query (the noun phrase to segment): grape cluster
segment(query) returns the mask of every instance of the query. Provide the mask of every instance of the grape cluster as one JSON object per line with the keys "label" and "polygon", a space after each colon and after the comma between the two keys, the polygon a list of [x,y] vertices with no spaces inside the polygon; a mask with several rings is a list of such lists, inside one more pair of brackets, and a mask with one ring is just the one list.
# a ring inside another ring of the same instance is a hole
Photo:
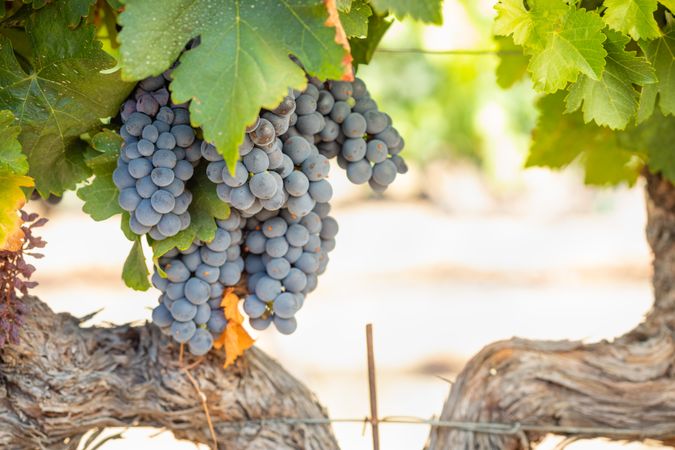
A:
{"label": "grape cluster", "polygon": [[363,184],[368,182],[373,191],[383,193],[396,177],[397,173],[406,173],[408,169],[406,163],[399,154],[404,146],[404,140],[393,126],[390,116],[378,110],[377,103],[371,98],[363,81],[356,77],[353,82],[333,81],[322,82],[315,78],[310,78],[307,88],[302,92],[294,91],[296,109],[291,121],[292,125],[281,139],[300,135],[317,146],[320,154],[328,158],[337,158],[338,165],[347,172],[348,179],[355,184]]}
{"label": "grape cluster", "polygon": [[263,211],[248,219],[246,226],[245,250],[248,254],[245,258],[245,270],[248,275],[247,286],[250,293],[245,299],[243,306],[254,329],[265,330],[272,322],[281,334],[292,334],[298,326],[294,316],[304,304],[306,295],[317,287],[318,276],[324,272],[328,263],[328,253],[335,248],[335,237],[338,231],[337,221],[329,215],[330,207],[329,203],[317,203],[312,210],[301,218],[286,208],[276,212]]}
{"label": "grape cluster", "polygon": [[132,96],[123,104],[120,115],[123,123],[119,131],[125,141],[113,175],[113,181],[120,191],[118,201],[121,208],[130,213],[129,227],[138,235],[149,234],[152,239],[161,240],[174,235],[188,227],[190,223],[188,208],[192,200],[192,194],[184,185],[190,180],[201,157],[201,143],[190,124],[187,104],[171,104],[167,84],[170,78],[170,71],[161,76],[148,78],[140,82]]}
{"label": "grape cluster", "polygon": [[217,185],[217,193],[220,199],[237,209],[246,217],[251,217],[264,210],[271,212],[287,207],[295,214],[301,217],[309,213],[317,201],[328,201],[332,195],[332,190],[326,179],[330,167],[326,158],[320,155],[319,151],[303,138],[287,139],[283,142],[279,137],[284,135],[289,128],[296,106],[293,96],[287,96],[275,109],[263,112],[252,126],[248,128],[243,144],[239,148],[239,160],[235,166],[234,173],[231,173],[222,157],[211,144],[206,143],[202,144],[202,156],[209,161],[207,168],[207,177]]}
{"label": "grape cluster", "polygon": [[245,282],[248,293],[242,304],[253,329],[264,330],[272,324],[283,334],[293,333],[297,327],[296,314],[302,307],[308,294],[317,288],[318,278],[326,269],[339,227],[337,222],[330,214],[333,191],[328,179],[331,158],[335,158],[354,184],[368,183],[377,192],[383,192],[407,167],[400,155],[404,143],[387,114],[380,112],[361,80],[320,82],[312,77],[305,91],[291,91],[275,109],[262,110],[255,122],[247,128],[233,173],[213,145],[199,140],[190,126],[187,105],[171,104],[166,87],[169,76],[146,79],[122,108],[122,135],[126,141],[113,177],[120,191],[120,206],[131,213],[130,226],[137,234],[148,234],[156,240],[175,235],[189,225],[191,193],[184,187],[202,158],[208,163],[198,168],[205,171],[219,198],[230,205],[231,214],[227,220],[218,220],[215,238],[209,242],[196,241],[186,250],[172,249],[158,260],[165,277],[155,270],[151,281],[161,291],[160,304],[152,312],[153,321],[177,342],[186,344],[193,355],[204,355],[228,324],[221,303],[225,289]]}
{"label": "grape cluster", "polygon": [[159,264],[166,275],[164,279],[156,269],[152,279],[153,285],[161,291],[160,303],[153,311],[151,320],[178,343],[186,343],[190,352],[196,356],[204,355],[212,348],[214,339],[224,331],[227,323],[221,303],[226,287],[235,286],[240,280],[245,264],[240,252],[243,236],[242,231],[246,221],[233,209],[227,220],[218,220],[214,239],[207,243],[196,241],[187,249],[181,251],[175,248],[160,258]]}

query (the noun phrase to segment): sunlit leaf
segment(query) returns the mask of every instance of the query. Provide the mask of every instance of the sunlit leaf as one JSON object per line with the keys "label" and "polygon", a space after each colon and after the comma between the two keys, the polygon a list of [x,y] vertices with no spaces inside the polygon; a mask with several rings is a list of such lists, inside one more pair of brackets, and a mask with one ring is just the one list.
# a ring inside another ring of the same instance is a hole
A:
{"label": "sunlit leaf", "polygon": [[626,51],[625,46],[631,39],[615,31],[607,30],[608,38],[604,45],[608,54],[606,68],[599,80],[594,80],[585,75],[581,75],[578,81],[571,86],[567,100],[567,112],[575,111],[583,105],[584,122],[594,121],[599,125],[608,126],[614,129],[623,129],[635,115],[638,109],[639,93],[633,85],[643,86],[657,82],[655,72],[645,57],[638,57],[634,51]]}
{"label": "sunlit leaf", "polygon": [[335,42],[335,29],[325,26],[329,14],[322,1],[310,0],[252,0],[244,2],[236,0],[165,0],[159,8],[155,0],[136,0],[127,4],[119,19],[123,29],[119,35],[124,75],[132,80],[158,74],[169,68],[192,38],[200,35],[200,45],[184,53],[179,66],[173,73],[172,96],[178,102],[192,100],[190,107],[192,124],[202,127],[206,141],[213,142],[232,168],[238,156],[237,150],[244,137],[244,127],[254,121],[261,107],[274,108],[286,94],[289,87],[301,89],[306,85],[305,73],[287,55],[295,55],[309,73],[323,79],[342,77],[345,50]]}
{"label": "sunlit leaf", "polygon": [[657,0],[604,0],[604,5],[606,9],[603,15],[604,21],[612,28],[630,36],[635,40],[658,38],[661,34],[658,24],[654,18],[654,13],[657,7]]}

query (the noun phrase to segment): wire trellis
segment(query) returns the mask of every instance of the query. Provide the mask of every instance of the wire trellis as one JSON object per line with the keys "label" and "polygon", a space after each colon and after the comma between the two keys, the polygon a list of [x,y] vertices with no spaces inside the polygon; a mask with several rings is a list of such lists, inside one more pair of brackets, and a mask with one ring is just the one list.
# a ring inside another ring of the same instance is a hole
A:
{"label": "wire trellis", "polygon": [[[523,448],[530,449],[531,445],[527,433],[564,435],[574,439],[598,437],[607,437],[630,440],[640,440],[651,439],[662,440],[675,438],[675,425],[666,423],[656,426],[638,428],[588,427],[547,424],[508,423],[498,422],[480,422],[445,420],[434,418],[424,418],[413,416],[392,416],[378,417],[377,400],[376,368],[374,355],[372,325],[366,324],[366,339],[368,372],[370,415],[362,418],[292,417],[276,417],[252,419],[237,421],[220,421],[218,425],[243,427],[247,426],[286,425],[309,425],[324,426],[338,423],[347,424],[362,424],[364,435],[368,424],[371,425],[373,444],[373,450],[380,450],[379,424],[388,424],[428,426],[432,428],[447,428],[466,432],[518,437]],[[182,367],[200,396],[213,441],[214,449],[218,446],[216,434],[204,396],[196,382],[189,372],[190,366]]]}

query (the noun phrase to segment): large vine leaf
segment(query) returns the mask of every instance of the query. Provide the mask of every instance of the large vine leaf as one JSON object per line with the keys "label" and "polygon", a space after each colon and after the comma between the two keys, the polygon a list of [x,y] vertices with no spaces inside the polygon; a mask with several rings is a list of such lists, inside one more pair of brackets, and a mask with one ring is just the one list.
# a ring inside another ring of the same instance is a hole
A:
{"label": "large vine leaf", "polygon": [[659,83],[644,87],[642,93],[642,97],[640,101],[641,115],[640,119],[643,120],[652,115],[658,94],[660,108],[663,114],[670,115],[675,114],[675,25],[671,25],[664,29],[664,33],[660,38],[650,41],[640,41],[639,43],[647,58],[651,63],[655,70]]}
{"label": "large vine leaf", "polygon": [[21,242],[22,233],[21,228],[21,221],[18,211],[26,201],[25,194],[21,187],[29,187],[33,185],[33,180],[27,176],[28,166],[25,156],[22,152],[18,137],[20,130],[18,126],[14,125],[14,115],[9,111],[0,111],[0,250],[16,250],[16,244]]}
{"label": "large vine leaf", "polygon": [[173,63],[191,38],[201,36],[200,45],[184,53],[174,74],[171,86],[173,98],[179,102],[191,100],[190,110],[193,125],[202,127],[205,139],[213,143],[232,167],[238,156],[237,148],[243,140],[245,126],[254,121],[261,107],[273,108],[280,102],[289,87],[301,89],[306,83],[303,70],[289,58],[289,54],[295,55],[309,73],[320,78],[342,78],[345,51],[335,40],[335,30],[324,25],[329,15],[322,1],[310,0],[167,0],[159,8],[154,0],[137,0],[128,4],[119,19],[124,28],[120,34],[123,73],[128,78],[139,79],[162,72]]}
{"label": "large vine leaf", "polygon": [[624,129],[638,109],[639,92],[634,88],[634,84],[642,86],[657,82],[655,71],[645,57],[637,57],[635,51],[626,51],[625,46],[630,41],[629,37],[608,29],[607,34],[608,38],[604,45],[608,55],[605,71],[599,80],[594,80],[585,75],[581,75],[576,83],[571,86],[567,100],[567,107],[566,112],[571,112],[580,108],[583,102],[583,113],[585,122],[595,121],[599,125],[608,126],[613,129]]}
{"label": "large vine leaf", "polygon": [[84,25],[73,30],[68,27],[68,18],[61,2],[55,2],[33,13],[27,18],[25,27],[34,58],[28,62],[31,67],[25,71],[16,58],[9,39],[0,36],[0,65],[3,69],[0,73],[0,109],[9,109],[14,113],[21,127],[20,139],[30,165],[30,175],[34,177],[37,189],[44,196],[53,193],[59,195],[65,190],[74,188],[77,183],[87,178],[90,173],[83,156],[88,145],[79,139],[81,134],[92,131],[100,126],[100,118],[113,116],[133,85],[121,81],[118,73],[100,73],[115,66],[115,61],[101,49],[100,43],[94,39],[94,26]]}
{"label": "large vine leaf", "polygon": [[644,39],[653,39],[659,37],[661,34],[659,27],[654,17],[654,13],[657,7],[657,0],[605,0],[604,3],[606,9],[603,15],[604,21],[612,28],[630,36],[635,40]]}
{"label": "large vine leaf", "polygon": [[580,73],[596,80],[600,78],[604,69],[606,53],[602,45],[606,38],[602,30],[606,25],[597,13],[577,7],[574,3],[569,4],[562,0],[529,0],[530,9],[525,9],[522,0],[505,0],[496,5],[498,15],[495,20],[495,34],[503,36],[513,36],[515,44],[522,45],[531,57],[528,68],[536,89],[543,92],[550,93],[566,87],[567,83],[576,81]]}
{"label": "large vine leaf", "polygon": [[581,112],[564,114],[564,94],[561,92],[541,98],[537,104],[540,114],[533,136],[533,141],[526,163],[527,167],[538,166],[559,169],[566,167],[577,159],[585,168],[585,183],[595,185],[613,185],[625,182],[630,185],[634,184],[646,157],[643,152],[621,145],[617,137],[617,133],[607,128],[584,123]]}
{"label": "large vine leaf", "polygon": [[403,19],[407,16],[426,23],[442,24],[442,0],[371,0],[371,3],[377,12],[384,14],[389,12],[393,14],[399,19]]}
{"label": "large vine leaf", "polygon": [[91,146],[94,151],[87,154],[86,163],[94,174],[93,180],[87,185],[80,188],[77,192],[78,197],[84,201],[83,211],[90,215],[96,221],[106,220],[116,214],[124,212],[118,204],[119,192],[112,179],[112,174],[116,167],[116,163],[123,140],[119,135],[110,130],[105,130],[94,135],[91,141]]}

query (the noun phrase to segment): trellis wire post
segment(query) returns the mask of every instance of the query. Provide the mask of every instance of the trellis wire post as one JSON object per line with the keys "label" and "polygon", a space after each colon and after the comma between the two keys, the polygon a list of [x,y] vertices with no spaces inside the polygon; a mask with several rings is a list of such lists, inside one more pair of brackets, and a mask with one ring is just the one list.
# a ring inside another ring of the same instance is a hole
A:
{"label": "trellis wire post", "polygon": [[379,439],[379,419],[377,405],[377,393],[374,355],[373,336],[373,329],[372,324],[366,324],[366,331],[367,356],[368,372],[368,377],[370,397],[370,421],[372,429],[373,450],[380,450]]}

